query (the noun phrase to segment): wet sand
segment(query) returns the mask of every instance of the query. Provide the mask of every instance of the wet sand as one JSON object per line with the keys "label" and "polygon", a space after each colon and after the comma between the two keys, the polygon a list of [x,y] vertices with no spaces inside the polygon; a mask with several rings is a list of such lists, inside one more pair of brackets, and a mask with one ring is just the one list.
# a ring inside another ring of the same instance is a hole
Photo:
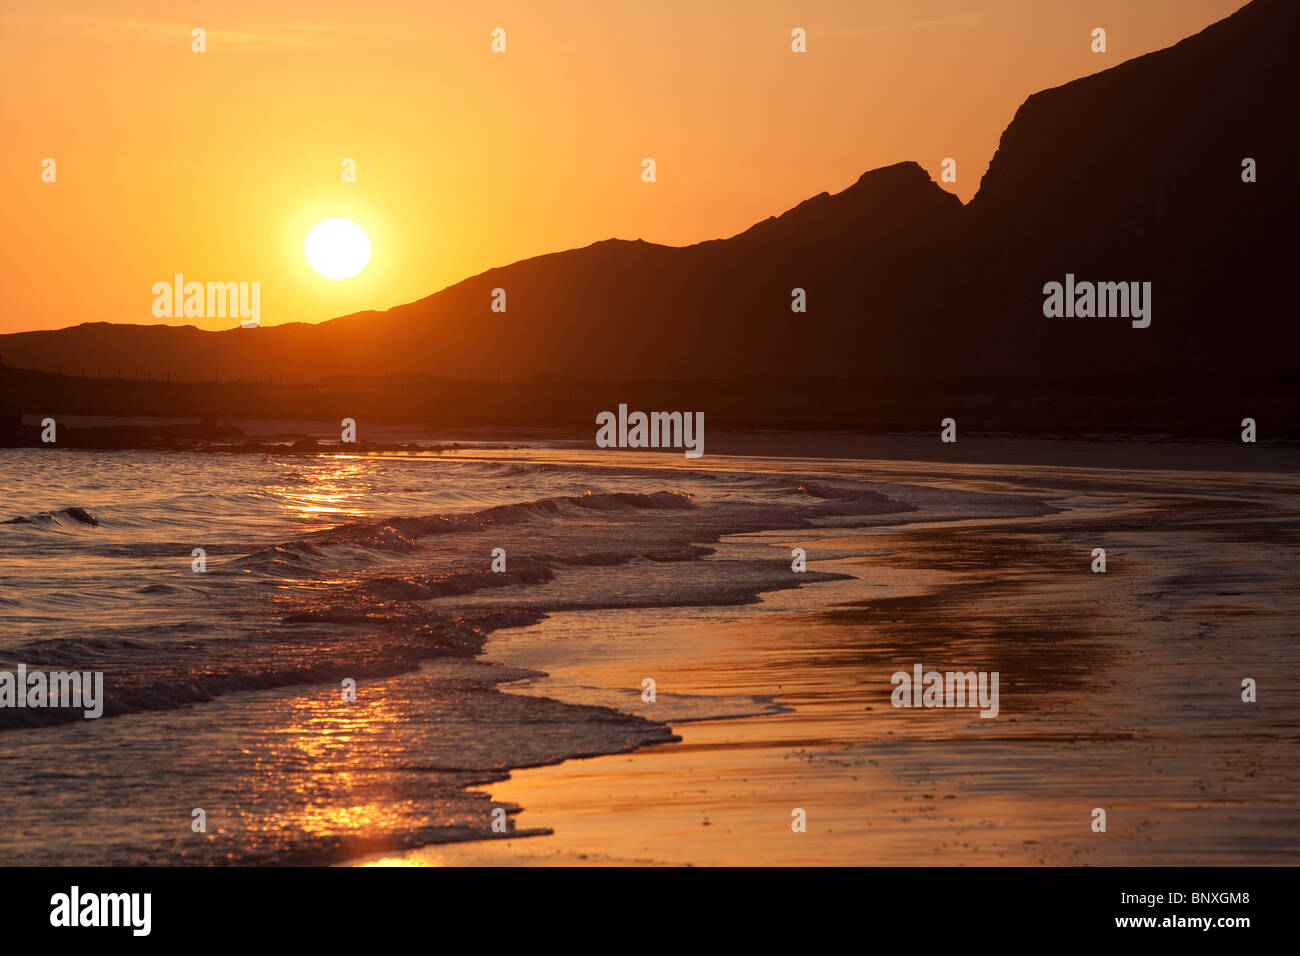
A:
{"label": "wet sand", "polygon": [[[837,462],[826,467],[888,480],[1034,495],[1063,510],[1049,516],[920,522],[808,533],[772,532],[727,538],[714,557],[806,547],[810,569],[854,576],[767,595],[759,606],[573,613],[493,635],[484,652],[491,661],[548,673],[509,685],[511,692],[599,703],[667,722],[682,740],[621,754],[522,770],[484,789],[494,802],[521,807],[512,825],[552,835],[440,845],[363,861],[397,865],[620,864],[1293,864],[1300,861],[1299,649],[1293,628],[1300,606],[1300,480],[1295,475]],[[889,676],[916,663],[931,669],[1000,672],[1000,714],[984,720],[975,709],[894,709]],[[1242,678],[1257,680],[1259,701],[1242,702]],[[1090,571],[1096,547],[1107,549],[1107,573]],[[640,700],[644,677],[656,680],[657,701]],[[1093,832],[1093,808],[1106,809],[1107,831]],[[806,811],[807,831],[790,829],[794,809]]]}

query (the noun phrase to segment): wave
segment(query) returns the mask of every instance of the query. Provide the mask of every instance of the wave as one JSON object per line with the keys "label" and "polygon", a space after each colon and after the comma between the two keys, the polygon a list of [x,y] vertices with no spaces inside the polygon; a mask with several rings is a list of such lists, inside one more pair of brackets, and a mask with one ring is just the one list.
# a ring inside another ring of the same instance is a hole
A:
{"label": "wave", "polygon": [[[715,556],[713,544],[726,534],[811,527],[817,518],[913,510],[911,505],[856,483],[831,479],[808,485],[789,475],[739,475],[714,499],[704,503],[682,490],[605,491],[553,496],[466,511],[355,520],[247,551],[232,545],[209,548],[209,554],[234,551],[240,556],[209,569],[216,590],[203,592],[203,600],[227,607],[232,615],[191,634],[171,622],[155,637],[142,622],[115,635],[73,635],[23,648],[28,663],[114,672],[105,716],[180,707],[240,691],[399,673],[434,654],[473,655],[487,630],[531,621],[558,610],[747,604],[764,591],[793,586],[787,559],[727,561],[703,575],[685,566]],[[142,581],[133,589],[169,616],[188,607],[193,585],[179,581]],[[69,719],[67,712],[49,710],[0,714],[0,728]],[[506,571],[492,571],[490,554],[503,543],[509,553]],[[512,463],[492,469],[542,470]],[[69,508],[59,520],[78,521]],[[566,586],[549,587],[561,573]],[[822,579],[810,572],[801,581]]]}
{"label": "wave", "polygon": [[[8,652],[0,668],[12,672],[20,661],[28,671],[103,671],[103,719],[141,712],[173,710],[241,692],[338,683],[347,677],[356,680],[387,678],[417,670],[422,662],[438,657],[468,657],[477,652],[490,628],[534,623],[538,617],[511,610],[483,616],[480,620],[448,619],[426,609],[401,603],[393,605],[340,606],[291,616],[282,623],[361,625],[331,629],[283,627],[236,636],[184,642],[185,654],[178,659],[157,642],[125,636],[92,637],[54,642],[32,642]],[[0,707],[0,731],[83,721],[82,709],[67,708]]]}
{"label": "wave", "polygon": [[[457,569],[442,573],[397,575],[378,575],[346,589],[343,597],[354,596],[370,600],[423,600],[431,598],[471,594],[484,589],[520,585],[546,583],[554,579],[554,572],[542,562],[529,559],[516,559],[511,561],[509,570],[498,572],[470,569]],[[303,615],[292,615],[285,619],[290,623],[310,618]]]}
{"label": "wave", "polygon": [[100,522],[96,516],[85,508],[73,506],[60,509],[42,512],[28,516],[19,516],[0,522],[0,524],[20,524],[51,525],[67,527],[88,526],[98,526]]}
{"label": "wave", "polygon": [[304,536],[296,541],[277,544],[251,552],[227,565],[230,569],[291,572],[297,569],[311,569],[324,548],[354,546],[383,555],[409,553],[419,549],[419,539],[437,535],[480,532],[490,528],[568,518],[623,514],[659,510],[685,510],[694,507],[691,495],[682,492],[658,491],[651,493],[617,492],[554,497],[506,505],[499,505],[467,513],[444,513],[412,517],[392,517],[349,522]]}

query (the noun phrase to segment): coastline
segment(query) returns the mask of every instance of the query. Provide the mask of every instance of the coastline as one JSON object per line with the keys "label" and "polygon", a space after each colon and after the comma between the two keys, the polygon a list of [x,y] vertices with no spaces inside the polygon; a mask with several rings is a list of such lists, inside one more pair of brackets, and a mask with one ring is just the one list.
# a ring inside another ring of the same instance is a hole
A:
{"label": "coastline", "polygon": [[[1296,758],[1288,752],[1300,675],[1290,624],[1300,613],[1293,582],[1300,555],[1297,474],[1194,469],[1229,454],[1259,464],[1253,448],[1115,447],[1148,469],[717,455],[706,460],[548,448],[482,448],[400,467],[367,493],[366,515],[333,533],[332,510],[307,540],[374,543],[395,514],[420,514],[405,495],[437,478],[451,501],[497,495],[475,531],[426,538],[431,549],[326,606],[317,594],[291,622],[321,635],[310,666],[350,646],[349,674],[367,675],[364,710],[340,707],[334,676],[216,697],[209,703],[77,727],[60,745],[93,758],[106,734],[153,748],[155,767],[136,759],[96,826],[139,832],[191,862],[231,862],[351,859],[386,846],[367,862],[946,863],[1292,862],[1300,857],[1291,795],[1300,787]],[[593,516],[618,503],[617,491],[694,488],[716,504],[669,528],[655,509],[633,508],[607,545],[577,512],[560,521],[512,525],[521,474],[528,494],[572,495],[594,482],[607,492]],[[986,721],[974,711],[893,710],[889,675],[916,666],[1001,673],[1001,713]],[[179,765],[204,782],[201,805],[231,809],[203,848],[165,833],[166,816],[124,796],[136,782]],[[508,612],[480,653],[410,669],[424,623],[481,622]],[[500,544],[514,556],[540,555],[557,577],[538,576],[527,559],[512,564],[516,586],[464,594],[437,576],[482,571],[464,560]],[[847,509],[821,508],[817,525],[743,511],[755,489],[825,502],[825,487],[858,485]],[[298,474],[310,508],[342,483],[337,468],[383,474],[397,459],[320,455],[317,473]],[[28,801],[14,807],[31,820],[87,820],[77,791],[58,791],[59,807]],[[387,644],[351,634],[363,593],[377,601]],[[239,562],[280,575],[286,537],[277,533]],[[40,730],[14,732],[35,769],[54,738]],[[611,552],[635,524],[643,564],[626,566]],[[492,806],[505,807],[514,833],[485,839]],[[303,578],[339,573],[308,548]],[[1093,834],[1088,814],[1100,805],[1113,815],[1109,834]],[[230,467],[281,468],[285,461],[230,455]],[[793,546],[807,548],[809,575],[801,580],[788,566]],[[284,768],[273,787],[245,786],[270,765]],[[1259,680],[1259,703],[1240,702],[1241,676]],[[1111,555],[1106,575],[1088,571],[1095,546]],[[134,523],[112,509],[95,535]],[[794,808],[807,811],[807,833],[789,830]],[[205,506],[225,524],[230,502],[216,498]],[[643,678],[657,681],[657,701],[641,703]],[[273,630],[268,649],[279,655],[286,635]],[[110,653],[153,658],[130,643]],[[875,510],[883,496],[909,505]],[[822,450],[849,450],[832,435]]]}
{"label": "coastline", "polygon": [[[1247,446],[1231,428],[1221,439],[1171,433],[1063,430],[1031,425],[1021,432],[961,429],[958,442],[941,443],[938,428],[927,432],[895,427],[873,429],[862,423],[852,428],[837,429],[708,427],[704,458],[684,461],[680,449],[631,451],[656,465],[672,464],[711,469],[720,459],[743,458],[885,462],[897,476],[921,473],[908,466],[939,463],[996,466],[1022,465],[1139,470],[1193,470],[1300,473],[1300,441],[1265,437]],[[491,456],[505,451],[542,452],[555,448],[590,453],[591,464],[608,463],[611,451],[595,447],[596,427],[492,426],[453,427],[386,423],[366,424],[355,443],[342,443],[336,423],[312,419],[205,419],[147,416],[59,415],[58,442],[49,444],[40,441],[40,415],[22,415],[23,441],[0,445],[0,452],[30,450],[193,452],[208,454],[261,454],[282,456],[463,457]]]}
{"label": "coastline", "polygon": [[[681,740],[622,754],[513,771],[507,780],[481,789],[493,800],[522,807],[515,824],[553,835],[446,844],[352,861],[369,865],[658,864],[977,864],[981,865],[1294,864],[1300,852],[1300,814],[1286,796],[1300,784],[1300,760],[1284,751],[1300,668],[1287,628],[1300,607],[1285,575],[1299,553],[1293,476],[1078,471],[1050,478],[1070,506],[1057,515],[902,524],[841,533],[764,533],[723,540],[720,550],[798,544],[809,549],[809,567],[856,576],[765,595],[757,606],[631,615],[621,630],[591,626],[561,651],[550,641],[556,622],[495,633],[484,648],[485,659],[549,673],[502,688],[510,692],[609,704],[654,718],[633,692],[644,672],[654,674],[670,715],[673,695],[734,702],[769,711],[736,719],[666,719]],[[914,662],[987,666],[1003,674],[1002,715],[983,722],[974,711],[898,711],[890,707],[889,674]],[[1045,475],[992,476],[977,467],[978,477],[930,473],[935,482],[1039,489]],[[1247,671],[1271,688],[1267,705],[1242,703],[1238,683]],[[1105,575],[1088,572],[1089,547],[1100,540],[1113,556]],[[925,465],[865,466],[915,479]],[[1106,834],[1090,829],[1097,806],[1110,814]],[[807,833],[790,830],[795,807],[807,811]],[[861,552],[818,561],[818,553]]]}

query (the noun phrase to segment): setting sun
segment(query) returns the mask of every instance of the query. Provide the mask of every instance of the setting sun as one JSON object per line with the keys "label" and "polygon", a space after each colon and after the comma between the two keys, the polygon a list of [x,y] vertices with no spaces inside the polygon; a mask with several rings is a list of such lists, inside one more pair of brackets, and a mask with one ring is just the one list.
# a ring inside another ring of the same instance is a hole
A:
{"label": "setting sun", "polygon": [[[241,941],[270,925],[299,944],[439,932],[446,918],[485,911],[483,880],[375,874],[338,877],[332,867],[547,868],[500,886],[514,923],[580,939],[652,923],[657,940],[693,931],[705,896],[720,935],[789,948],[857,929],[946,951],[994,933],[1034,942],[1178,928],[1231,944],[1288,924],[1287,872],[1300,865],[1300,404],[1300,325],[1295,320],[1300,0],[696,0],[644,4],[302,0],[0,0],[0,858],[2,939]],[[636,879],[615,871],[655,867],[654,910]]]}
{"label": "setting sun", "polygon": [[334,218],[319,223],[308,233],[304,245],[305,256],[310,266],[321,276],[336,280],[348,279],[360,273],[370,260],[371,245],[368,235],[360,226],[348,219]]}

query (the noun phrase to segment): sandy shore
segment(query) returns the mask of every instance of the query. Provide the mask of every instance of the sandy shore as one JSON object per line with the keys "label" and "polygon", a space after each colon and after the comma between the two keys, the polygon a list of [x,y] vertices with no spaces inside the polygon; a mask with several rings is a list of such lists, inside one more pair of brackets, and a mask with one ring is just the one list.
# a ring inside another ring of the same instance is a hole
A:
{"label": "sandy shore", "polygon": [[[807,548],[810,568],[854,577],[770,594],[751,607],[578,613],[493,635],[486,659],[548,673],[510,686],[513,692],[605,704],[668,722],[682,741],[624,754],[521,770],[487,789],[493,801],[522,808],[513,821],[519,829],[549,828],[552,835],[434,846],[362,862],[402,865],[602,864],[1293,864],[1300,861],[1300,759],[1294,715],[1300,705],[1300,647],[1294,639],[1300,564],[1300,480],[1293,475],[845,462],[832,466],[886,480],[1029,494],[1050,500],[1062,512],[1044,517],[935,521],[838,531],[764,533],[725,540],[717,555]],[[894,709],[889,676],[916,663],[938,670],[997,670],[1002,677],[998,718],[981,720],[978,710]],[[1242,679],[1258,681],[1259,702],[1241,701]],[[1107,573],[1089,570],[1096,546],[1107,549]],[[1092,832],[1094,807],[1107,810],[1107,832]],[[656,680],[656,702],[639,698],[644,677]],[[806,833],[790,828],[795,809],[806,811]]]}

